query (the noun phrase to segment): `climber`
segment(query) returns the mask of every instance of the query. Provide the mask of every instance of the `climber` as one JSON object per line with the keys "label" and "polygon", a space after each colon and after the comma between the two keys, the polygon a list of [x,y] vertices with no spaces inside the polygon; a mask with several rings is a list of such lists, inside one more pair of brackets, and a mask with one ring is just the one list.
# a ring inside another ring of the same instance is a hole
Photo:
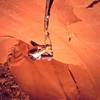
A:
{"label": "climber", "polygon": [[48,60],[48,61],[52,59],[53,55],[52,51],[51,53],[50,45],[40,45],[36,43],[33,41],[31,41],[31,43],[33,46],[33,47],[30,51],[29,49],[29,54],[28,55],[34,60]]}

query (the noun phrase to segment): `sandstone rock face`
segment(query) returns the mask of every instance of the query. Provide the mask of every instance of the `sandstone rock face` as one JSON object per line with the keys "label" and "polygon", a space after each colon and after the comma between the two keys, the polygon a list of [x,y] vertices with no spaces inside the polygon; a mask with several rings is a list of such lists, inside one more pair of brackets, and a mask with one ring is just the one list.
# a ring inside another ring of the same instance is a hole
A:
{"label": "sandstone rock face", "polygon": [[74,7],[84,7],[84,8],[91,4],[93,1],[97,1],[95,0],[79,0],[73,1],[75,0],[70,0],[71,5]]}
{"label": "sandstone rock face", "polygon": [[54,54],[54,60],[49,62],[45,61],[32,61],[27,55],[28,47],[31,47],[30,41],[33,40],[40,44],[43,44],[44,40],[43,24],[44,18],[45,4],[45,0],[22,0],[24,1],[16,0],[1,0],[0,3],[0,47],[1,45],[0,53],[0,63],[6,62],[9,52],[13,46],[14,49],[20,40],[20,47],[18,44],[18,54],[22,54],[23,59],[17,60],[15,59],[10,62],[10,68],[16,79],[23,88],[26,91],[32,95],[34,99],[39,100],[67,100],[65,99],[72,100],[100,100],[100,73],[99,69],[100,61],[100,34],[99,36],[100,31],[99,26],[100,28],[100,5],[99,0],[60,0],[55,0],[51,9],[50,22],[49,26],[49,30],[52,42]]}

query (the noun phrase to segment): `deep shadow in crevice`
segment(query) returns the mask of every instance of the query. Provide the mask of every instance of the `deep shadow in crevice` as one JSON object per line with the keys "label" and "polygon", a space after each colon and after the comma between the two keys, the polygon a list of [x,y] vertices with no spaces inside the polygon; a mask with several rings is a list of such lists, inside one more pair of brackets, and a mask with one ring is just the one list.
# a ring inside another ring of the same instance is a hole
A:
{"label": "deep shadow in crevice", "polygon": [[50,16],[50,11],[54,0],[46,0],[46,4],[45,11],[45,16]]}
{"label": "deep shadow in crevice", "polygon": [[100,0],[96,0],[94,1],[85,8],[91,8],[95,6],[96,4],[100,3]]}

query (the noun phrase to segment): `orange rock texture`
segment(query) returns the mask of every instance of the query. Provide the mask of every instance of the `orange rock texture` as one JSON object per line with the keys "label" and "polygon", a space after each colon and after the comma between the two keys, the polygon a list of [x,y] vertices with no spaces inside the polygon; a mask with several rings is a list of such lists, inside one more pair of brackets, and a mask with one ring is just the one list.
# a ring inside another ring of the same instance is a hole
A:
{"label": "orange rock texture", "polygon": [[[8,54],[14,50],[15,50],[15,55],[9,64],[9,67],[22,88],[30,94],[33,98],[33,100],[100,100],[100,72],[99,68],[100,62],[100,34],[99,36],[100,30],[100,4],[99,0],[54,0],[51,10],[49,28],[50,35],[52,42],[54,55],[54,59],[51,61],[32,61],[27,55],[28,51],[31,47],[30,41],[32,40],[42,45],[44,41],[44,20],[45,4],[45,0],[0,0],[0,57],[0,63],[5,63],[8,59]],[[17,55],[20,55],[20,57],[17,58]]]}

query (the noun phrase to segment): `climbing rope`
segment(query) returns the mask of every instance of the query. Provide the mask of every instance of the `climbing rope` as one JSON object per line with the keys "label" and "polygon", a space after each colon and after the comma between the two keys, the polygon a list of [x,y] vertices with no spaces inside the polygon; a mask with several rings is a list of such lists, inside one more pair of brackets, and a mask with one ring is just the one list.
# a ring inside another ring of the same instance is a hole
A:
{"label": "climbing rope", "polygon": [[53,3],[53,0],[46,0],[45,15],[44,18],[44,31],[47,31],[48,30],[49,20],[51,7]]}

